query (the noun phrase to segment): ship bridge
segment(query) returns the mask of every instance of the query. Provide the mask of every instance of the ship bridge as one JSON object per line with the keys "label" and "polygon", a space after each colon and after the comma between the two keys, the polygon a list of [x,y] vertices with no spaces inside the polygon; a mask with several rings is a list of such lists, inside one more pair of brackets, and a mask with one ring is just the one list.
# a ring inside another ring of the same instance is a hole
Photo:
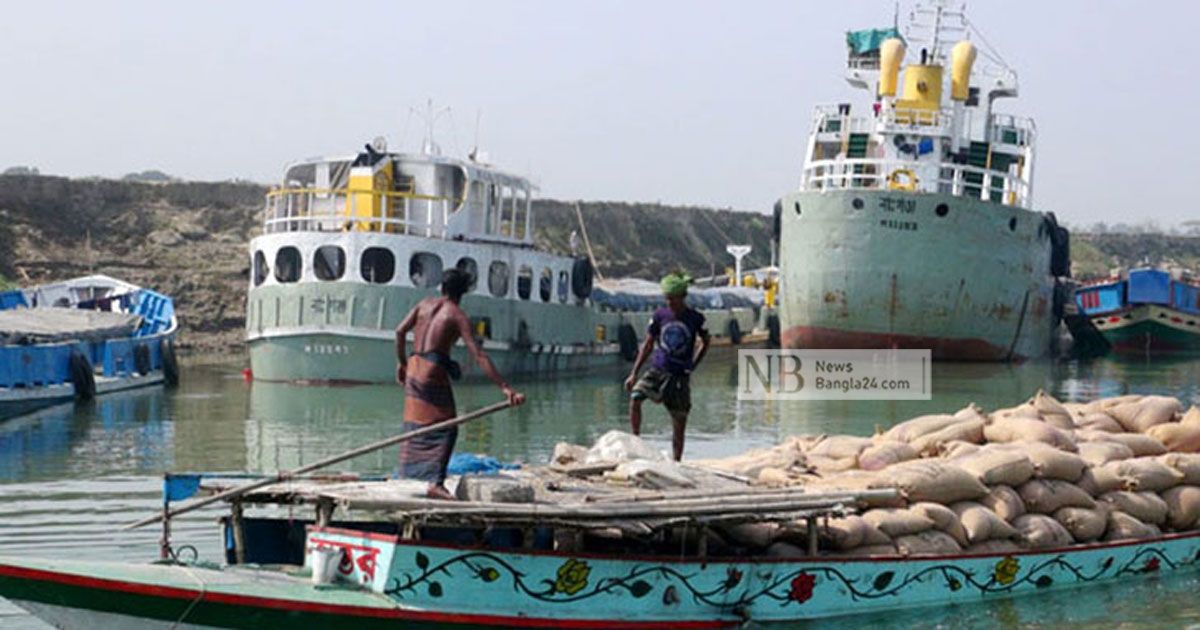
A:
{"label": "ship bridge", "polygon": [[492,242],[529,246],[533,245],[532,186],[528,180],[496,170],[484,164],[428,154],[412,155],[379,151],[368,144],[363,152],[352,156],[307,159],[293,164],[286,169],[283,183],[267,193],[263,233],[298,232],[368,232],[410,235],[430,238]]}

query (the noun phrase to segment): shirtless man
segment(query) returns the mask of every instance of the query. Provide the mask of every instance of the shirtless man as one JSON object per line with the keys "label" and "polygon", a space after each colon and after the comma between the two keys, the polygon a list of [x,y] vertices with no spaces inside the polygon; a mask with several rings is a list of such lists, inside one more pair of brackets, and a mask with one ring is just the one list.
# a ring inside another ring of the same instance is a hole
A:
{"label": "shirtless man", "polygon": [[[457,268],[443,272],[440,297],[425,298],[412,309],[396,329],[397,382],[406,388],[404,430],[409,431],[429,426],[457,416],[451,381],[461,376],[461,367],[449,357],[451,349],[460,337],[470,354],[489,378],[499,386],[510,404],[515,406],[524,403],[524,395],[512,389],[503,379],[475,340],[469,318],[459,307],[460,297],[470,289],[471,277]],[[429,483],[427,497],[443,499],[454,499],[444,485],[447,467],[457,438],[457,427],[449,427],[403,443],[400,452],[400,473],[402,477],[425,480]],[[406,336],[411,331],[414,337],[414,354],[406,355]]]}

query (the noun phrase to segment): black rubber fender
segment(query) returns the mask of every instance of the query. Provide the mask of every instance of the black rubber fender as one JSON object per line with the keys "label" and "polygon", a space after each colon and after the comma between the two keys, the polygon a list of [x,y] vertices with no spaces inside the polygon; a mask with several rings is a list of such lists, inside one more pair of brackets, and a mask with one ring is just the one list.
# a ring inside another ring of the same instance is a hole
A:
{"label": "black rubber fender", "polygon": [[742,340],[742,332],[740,329],[740,325],[738,321],[735,317],[731,317],[727,325],[727,334],[730,340],[731,344],[736,345],[740,344]]}
{"label": "black rubber fender", "polygon": [[144,343],[134,346],[133,356],[135,371],[140,375],[148,375],[152,370],[152,364],[149,346]]}
{"label": "black rubber fender", "polygon": [[781,344],[781,338],[780,321],[778,315],[774,314],[768,316],[767,320],[767,324],[770,346],[774,348],[779,348]]}
{"label": "black rubber fender", "polygon": [[69,367],[72,382],[77,400],[89,400],[95,397],[96,391],[95,375],[91,360],[81,352],[74,350],[70,356]]}
{"label": "black rubber fender", "polygon": [[633,361],[636,357],[638,349],[638,343],[635,330],[631,324],[627,323],[621,323],[618,328],[617,333],[620,355],[626,361]]}
{"label": "black rubber fender", "polygon": [[572,267],[571,280],[571,289],[576,298],[583,300],[589,298],[592,292],[594,271],[590,262],[587,258],[580,257],[575,259]]}
{"label": "black rubber fender", "polygon": [[169,339],[163,339],[160,343],[160,350],[164,381],[167,385],[172,386],[178,385],[180,376],[178,363],[174,348],[173,340]]}

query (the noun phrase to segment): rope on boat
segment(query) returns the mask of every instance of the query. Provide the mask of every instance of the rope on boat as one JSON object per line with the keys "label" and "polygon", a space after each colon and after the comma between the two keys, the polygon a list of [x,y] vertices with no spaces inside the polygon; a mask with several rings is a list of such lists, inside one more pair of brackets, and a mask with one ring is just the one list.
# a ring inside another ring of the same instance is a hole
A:
{"label": "rope on boat", "polygon": [[178,627],[204,598],[207,593],[206,583],[198,576],[186,565],[179,565],[180,568],[199,584],[199,591],[196,598],[190,602],[188,606],[176,621],[171,626],[172,630]]}

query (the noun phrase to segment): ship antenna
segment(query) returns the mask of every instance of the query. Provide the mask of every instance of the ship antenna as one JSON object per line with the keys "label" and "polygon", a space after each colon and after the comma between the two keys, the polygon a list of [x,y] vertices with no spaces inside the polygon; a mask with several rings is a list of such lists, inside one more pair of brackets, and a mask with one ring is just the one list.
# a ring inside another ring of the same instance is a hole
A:
{"label": "ship antenna", "polygon": [[[434,141],[434,129],[437,119],[450,111],[450,107],[445,107],[435,112],[433,106],[432,98],[428,98],[426,110],[423,115],[425,119],[426,127],[426,136],[423,143],[422,149],[422,153],[426,155],[436,155],[440,154],[440,149]],[[422,113],[415,109],[410,109],[410,112],[420,115]]]}
{"label": "ship antenna", "polygon": [[479,153],[479,137],[480,133],[481,109],[477,109],[477,113],[476,117],[474,135],[473,145],[467,157],[472,161],[478,161]]}

